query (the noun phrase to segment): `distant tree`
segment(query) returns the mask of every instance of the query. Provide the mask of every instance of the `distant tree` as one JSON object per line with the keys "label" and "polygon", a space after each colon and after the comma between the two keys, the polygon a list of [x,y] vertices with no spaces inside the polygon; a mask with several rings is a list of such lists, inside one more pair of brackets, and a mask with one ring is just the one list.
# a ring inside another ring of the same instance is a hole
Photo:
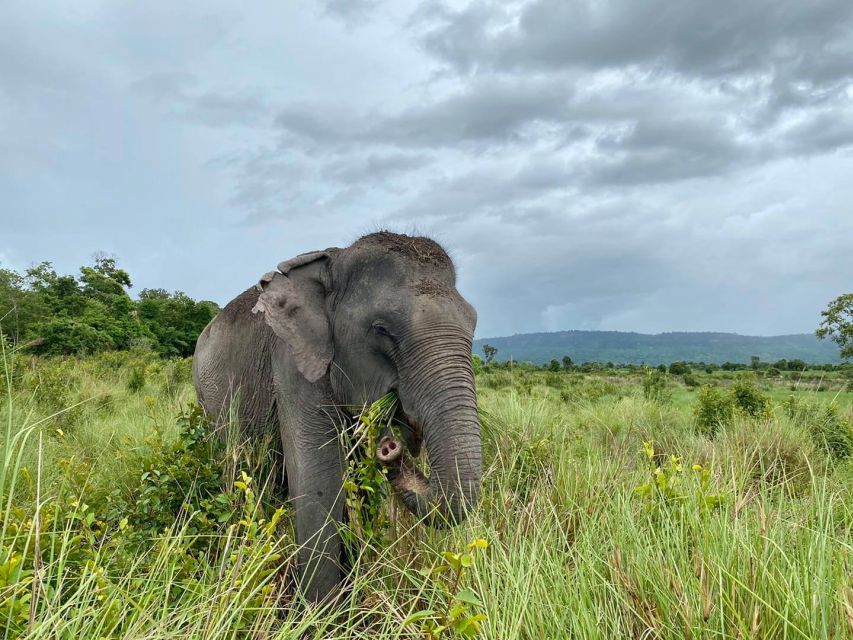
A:
{"label": "distant tree", "polygon": [[752,365],[750,365],[753,370],[757,370],[759,368],[760,362],[760,357],[758,356],[753,355],[750,360],[751,364]]}
{"label": "distant tree", "polygon": [[662,373],[666,373],[667,371],[667,367],[665,364],[661,364],[657,366],[657,370]]}
{"label": "distant tree", "polygon": [[565,371],[569,371],[573,369],[574,364],[570,356],[564,355],[562,359],[562,367]]}
{"label": "distant tree", "polygon": [[801,359],[792,359],[788,361],[788,371],[797,371],[799,372],[803,371],[807,368],[807,364]]}
{"label": "distant tree", "polygon": [[561,369],[561,362],[556,359],[552,359],[549,364],[548,366],[548,370],[552,372],[559,372]]}
{"label": "distant tree", "polygon": [[691,368],[685,362],[681,361],[674,361],[669,366],[669,373],[672,375],[683,375],[691,373]]}
{"label": "distant tree", "polygon": [[485,343],[482,347],[485,357],[485,363],[488,364],[492,362],[498,351],[497,348]]}
{"label": "distant tree", "polygon": [[823,318],[819,327],[816,331],[817,337],[821,339],[831,338],[841,349],[841,359],[853,359],[853,293],[847,293],[839,296],[831,302],[821,314]]}
{"label": "distant tree", "polygon": [[789,365],[788,366],[788,361],[785,359],[781,359],[773,363],[772,367],[781,371],[787,370]]}
{"label": "distant tree", "polygon": [[30,333],[30,329],[38,319],[47,315],[49,311],[40,298],[27,289],[25,278],[13,270],[5,269],[0,269],[0,329],[7,338],[14,342],[20,342]]}
{"label": "distant tree", "polygon": [[182,292],[171,294],[163,289],[144,289],[140,294],[137,306],[140,319],[143,325],[156,341],[156,349],[161,355],[187,357],[194,352],[196,340],[203,329],[218,312],[218,308],[211,303],[197,302]]}
{"label": "distant tree", "polygon": [[128,272],[119,267],[114,257],[96,255],[92,264],[81,268],[79,277],[57,274],[51,262],[43,262],[28,269],[23,276],[9,270],[0,270],[0,330],[27,345],[32,352],[44,355],[91,353],[105,350],[126,349],[144,344],[150,345],[166,356],[191,356],[197,336],[219,309],[214,303],[194,301],[181,292],[171,294],[161,289],[143,291],[138,303],[131,299],[127,291],[133,286]]}

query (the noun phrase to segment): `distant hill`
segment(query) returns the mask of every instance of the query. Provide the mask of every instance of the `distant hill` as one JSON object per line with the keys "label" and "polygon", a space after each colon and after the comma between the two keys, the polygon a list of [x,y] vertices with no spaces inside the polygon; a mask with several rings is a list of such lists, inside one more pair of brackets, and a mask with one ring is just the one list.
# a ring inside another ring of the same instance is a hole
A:
{"label": "distant hill", "polygon": [[765,337],[740,335],[731,333],[697,332],[671,332],[651,335],[631,332],[603,331],[563,331],[544,333],[518,334],[512,336],[479,339],[474,341],[474,353],[483,355],[482,346],[487,343],[498,349],[496,360],[525,360],[540,364],[569,355],[576,364],[591,361],[656,365],[680,360],[711,363],[735,362],[749,363],[752,356],[759,356],[762,361],[772,362],[781,359],[799,359],[811,363],[836,363],[840,361],[838,347],[832,342],[818,340],[813,334],[797,334]]}

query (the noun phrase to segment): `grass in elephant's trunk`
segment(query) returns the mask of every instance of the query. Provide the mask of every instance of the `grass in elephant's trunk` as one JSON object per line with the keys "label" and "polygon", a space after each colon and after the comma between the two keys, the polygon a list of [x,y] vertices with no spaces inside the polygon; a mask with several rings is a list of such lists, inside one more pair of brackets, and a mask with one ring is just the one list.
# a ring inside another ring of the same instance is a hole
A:
{"label": "grass in elephant's trunk", "polygon": [[351,430],[344,434],[347,463],[347,476],[344,483],[349,528],[344,529],[344,538],[348,543],[358,541],[380,542],[389,526],[388,513],[382,507],[391,492],[384,467],[377,455],[378,445],[383,436],[393,432],[393,423],[399,404],[396,394],[389,392],[362,410]]}

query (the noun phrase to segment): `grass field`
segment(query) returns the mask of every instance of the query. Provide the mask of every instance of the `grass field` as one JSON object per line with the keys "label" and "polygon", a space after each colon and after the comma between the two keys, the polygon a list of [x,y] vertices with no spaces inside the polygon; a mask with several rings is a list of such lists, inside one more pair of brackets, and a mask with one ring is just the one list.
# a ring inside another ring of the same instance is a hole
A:
{"label": "grass field", "polygon": [[701,393],[672,378],[650,387],[641,375],[560,373],[482,374],[478,378],[486,470],[478,509],[465,524],[447,532],[425,529],[387,500],[380,526],[360,534],[343,603],[333,608],[311,607],[295,599],[292,584],[294,547],[286,504],[269,481],[279,470],[264,448],[217,444],[195,410],[187,361],[165,362],[144,354],[108,354],[84,359],[34,360],[5,352],[0,411],[3,462],[0,489],[4,506],[0,541],[0,624],[6,638],[446,638],[473,635],[486,638],[853,638],[853,428],[850,392],[838,381],[820,388],[790,380],[745,382],[759,405],[744,408],[729,397],[739,378],[699,380],[717,385],[718,399],[731,404],[722,425],[702,426],[694,415]]}

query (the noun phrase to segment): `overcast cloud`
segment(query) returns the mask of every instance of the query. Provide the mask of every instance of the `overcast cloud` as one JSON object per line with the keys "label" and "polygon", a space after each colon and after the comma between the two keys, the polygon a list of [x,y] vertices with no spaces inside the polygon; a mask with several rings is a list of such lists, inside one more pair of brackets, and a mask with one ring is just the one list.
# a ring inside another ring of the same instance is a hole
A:
{"label": "overcast cloud", "polygon": [[720,330],[763,335],[813,331],[828,300],[853,288],[853,6],[849,0],[653,1],[403,2],[379,1],[135,3],[4,0],[0,13],[0,266],[22,269],[44,259],[72,272],[96,251],[112,252],[131,273],[136,288],[162,287],[225,303],[285,257],[349,241],[379,227],[430,234],[445,244],[457,262],[460,288],[479,310],[479,337],[577,328],[645,331]]}

